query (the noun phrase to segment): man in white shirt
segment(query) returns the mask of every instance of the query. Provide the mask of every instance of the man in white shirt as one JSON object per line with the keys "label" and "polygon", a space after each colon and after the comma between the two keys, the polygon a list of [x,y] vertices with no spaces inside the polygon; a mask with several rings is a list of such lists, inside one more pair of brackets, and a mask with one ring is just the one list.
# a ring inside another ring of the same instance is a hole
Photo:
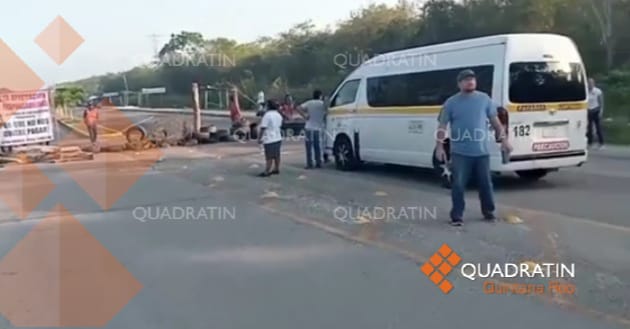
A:
{"label": "man in white shirt", "polygon": [[316,89],[313,94],[313,98],[299,106],[296,110],[298,113],[306,119],[305,129],[306,135],[305,141],[307,162],[306,169],[313,169],[313,155],[315,158],[315,165],[318,169],[322,167],[322,155],[320,143],[320,136],[325,126],[325,120],[327,108],[322,98],[322,92]]}
{"label": "man in white shirt", "polygon": [[601,125],[601,118],[603,117],[604,107],[604,100],[603,93],[600,89],[596,87],[594,79],[590,78],[588,82],[589,91],[588,96],[588,122],[587,133],[588,145],[591,146],[593,142],[593,127],[594,125],[597,132],[597,136],[600,148],[602,148],[604,144],[604,140]]}
{"label": "man in white shirt", "polygon": [[282,115],[278,112],[279,108],[275,101],[269,100],[267,103],[267,111],[264,115],[261,121],[258,143],[264,145],[264,150],[266,161],[266,170],[258,176],[262,177],[267,177],[279,174],[282,137],[281,132],[283,121]]}

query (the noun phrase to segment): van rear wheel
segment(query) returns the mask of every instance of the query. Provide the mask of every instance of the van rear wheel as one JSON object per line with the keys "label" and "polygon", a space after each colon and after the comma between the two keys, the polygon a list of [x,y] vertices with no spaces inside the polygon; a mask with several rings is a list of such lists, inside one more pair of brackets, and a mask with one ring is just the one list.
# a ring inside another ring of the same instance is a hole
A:
{"label": "van rear wheel", "polygon": [[539,180],[544,177],[549,173],[549,171],[545,169],[534,169],[536,170],[532,170],[518,171],[516,172],[518,176],[522,179],[526,181],[535,181]]}

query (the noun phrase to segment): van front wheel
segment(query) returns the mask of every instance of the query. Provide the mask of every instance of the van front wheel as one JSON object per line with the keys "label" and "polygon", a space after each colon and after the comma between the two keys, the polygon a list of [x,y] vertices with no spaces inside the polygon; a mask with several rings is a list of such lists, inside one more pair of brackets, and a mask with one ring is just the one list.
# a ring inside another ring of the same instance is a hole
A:
{"label": "van front wheel", "polygon": [[356,169],[358,167],[359,163],[355,156],[352,144],[348,138],[344,136],[340,136],[334,143],[333,151],[335,162],[336,168],[343,171],[348,171]]}

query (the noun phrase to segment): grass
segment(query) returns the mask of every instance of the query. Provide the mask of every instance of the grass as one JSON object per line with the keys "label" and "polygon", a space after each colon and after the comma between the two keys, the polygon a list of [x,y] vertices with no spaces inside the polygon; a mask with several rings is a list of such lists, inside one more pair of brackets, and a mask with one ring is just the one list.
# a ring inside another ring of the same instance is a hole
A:
{"label": "grass", "polygon": [[626,120],[614,120],[616,121],[606,122],[603,123],[604,137],[607,144],[611,144],[630,145],[630,123]]}

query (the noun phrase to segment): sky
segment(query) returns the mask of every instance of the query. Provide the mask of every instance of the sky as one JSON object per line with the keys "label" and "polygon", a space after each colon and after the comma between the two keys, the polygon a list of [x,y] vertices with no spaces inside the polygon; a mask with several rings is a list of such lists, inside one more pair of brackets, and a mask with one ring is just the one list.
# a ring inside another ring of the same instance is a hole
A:
{"label": "sky", "polygon": [[[310,20],[318,27],[334,26],[338,22],[349,17],[351,12],[375,3],[395,4],[397,0],[232,0],[225,1],[213,0],[109,0],[105,1],[83,0],[15,0],[4,3],[0,15],[0,38],[49,85],[66,81],[71,81],[111,72],[119,72],[149,61],[154,52],[154,43],[150,35],[159,35],[159,46],[168,41],[170,34],[185,31],[201,32],[206,38],[225,37],[242,42],[253,41],[262,36],[274,36],[289,29],[295,24]],[[61,16],[86,40],[60,67],[33,41],[57,16]]]}

